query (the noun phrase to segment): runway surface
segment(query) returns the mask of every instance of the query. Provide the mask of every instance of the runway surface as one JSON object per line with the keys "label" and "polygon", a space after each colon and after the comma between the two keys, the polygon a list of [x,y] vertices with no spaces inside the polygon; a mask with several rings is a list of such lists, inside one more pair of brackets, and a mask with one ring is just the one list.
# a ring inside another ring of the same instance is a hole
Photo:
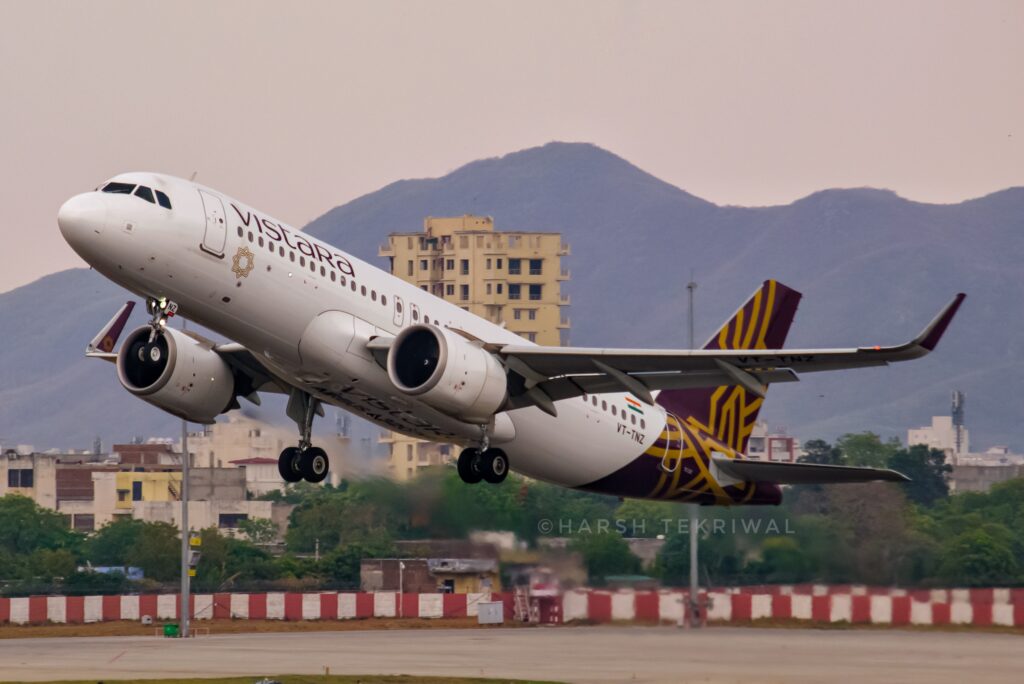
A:
{"label": "runway surface", "polygon": [[13,639],[0,641],[0,681],[120,678],[295,674],[322,674],[328,666],[332,674],[402,674],[500,677],[578,682],[701,682],[713,684],[767,682],[925,682],[936,683],[1024,682],[1024,637],[1011,634],[877,630],[840,630],[712,628],[690,632],[670,627],[570,627],[461,630],[435,629],[415,630],[239,634],[180,640],[146,637]]}

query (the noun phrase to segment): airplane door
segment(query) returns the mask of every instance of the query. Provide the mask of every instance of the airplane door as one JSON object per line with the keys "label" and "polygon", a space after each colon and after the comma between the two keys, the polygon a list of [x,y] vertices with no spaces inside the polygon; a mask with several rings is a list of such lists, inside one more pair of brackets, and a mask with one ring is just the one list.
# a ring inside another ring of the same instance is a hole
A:
{"label": "airplane door", "polygon": [[394,305],[394,310],[393,323],[397,326],[402,326],[404,321],[404,305],[401,297],[395,296],[393,297]]}
{"label": "airplane door", "polygon": [[205,231],[201,249],[217,257],[223,257],[227,234],[226,215],[221,198],[199,189],[199,191],[204,207],[206,219]]}

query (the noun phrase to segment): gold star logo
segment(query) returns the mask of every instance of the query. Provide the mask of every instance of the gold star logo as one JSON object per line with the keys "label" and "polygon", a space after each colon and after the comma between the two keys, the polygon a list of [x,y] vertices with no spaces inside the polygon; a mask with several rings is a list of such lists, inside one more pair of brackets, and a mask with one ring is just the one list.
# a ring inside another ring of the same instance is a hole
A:
{"label": "gold star logo", "polygon": [[247,277],[254,267],[254,254],[246,246],[241,246],[232,259],[232,272],[236,275],[236,279]]}

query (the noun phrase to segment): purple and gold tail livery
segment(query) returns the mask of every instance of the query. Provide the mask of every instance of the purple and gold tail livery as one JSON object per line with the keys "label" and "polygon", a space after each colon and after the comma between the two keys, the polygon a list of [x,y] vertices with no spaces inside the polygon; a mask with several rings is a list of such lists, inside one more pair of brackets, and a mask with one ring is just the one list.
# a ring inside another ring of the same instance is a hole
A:
{"label": "purple and gold tail livery", "polygon": [[[714,387],[664,390],[657,396],[657,403],[667,412],[665,425],[659,439],[639,457],[617,472],[586,487],[595,491],[610,492],[628,489],[633,496],[713,504],[778,504],[782,497],[775,484],[741,482],[724,486],[713,472],[712,453],[721,453],[733,458],[743,453],[764,399],[766,384],[759,396],[737,383]],[[757,350],[782,349],[802,294],[774,280],[767,280],[704,346],[704,350],[743,349]]]}

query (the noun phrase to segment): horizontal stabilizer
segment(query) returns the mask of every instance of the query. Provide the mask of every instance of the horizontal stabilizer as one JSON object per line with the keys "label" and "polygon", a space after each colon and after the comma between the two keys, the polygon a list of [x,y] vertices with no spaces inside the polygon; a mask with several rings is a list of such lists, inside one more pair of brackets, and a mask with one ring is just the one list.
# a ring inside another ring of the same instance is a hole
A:
{"label": "horizontal stabilizer", "polygon": [[885,481],[902,482],[911,480],[906,475],[890,469],[828,465],[822,464],[774,462],[743,459],[731,459],[724,455],[716,453],[711,455],[715,466],[722,472],[739,480],[751,482],[765,482],[779,484],[819,484]]}
{"label": "horizontal stabilizer", "polygon": [[121,308],[89,343],[86,350],[86,356],[93,358],[99,358],[112,362],[116,361],[117,356],[114,349],[119,338],[130,316],[135,305],[134,301],[129,301]]}

